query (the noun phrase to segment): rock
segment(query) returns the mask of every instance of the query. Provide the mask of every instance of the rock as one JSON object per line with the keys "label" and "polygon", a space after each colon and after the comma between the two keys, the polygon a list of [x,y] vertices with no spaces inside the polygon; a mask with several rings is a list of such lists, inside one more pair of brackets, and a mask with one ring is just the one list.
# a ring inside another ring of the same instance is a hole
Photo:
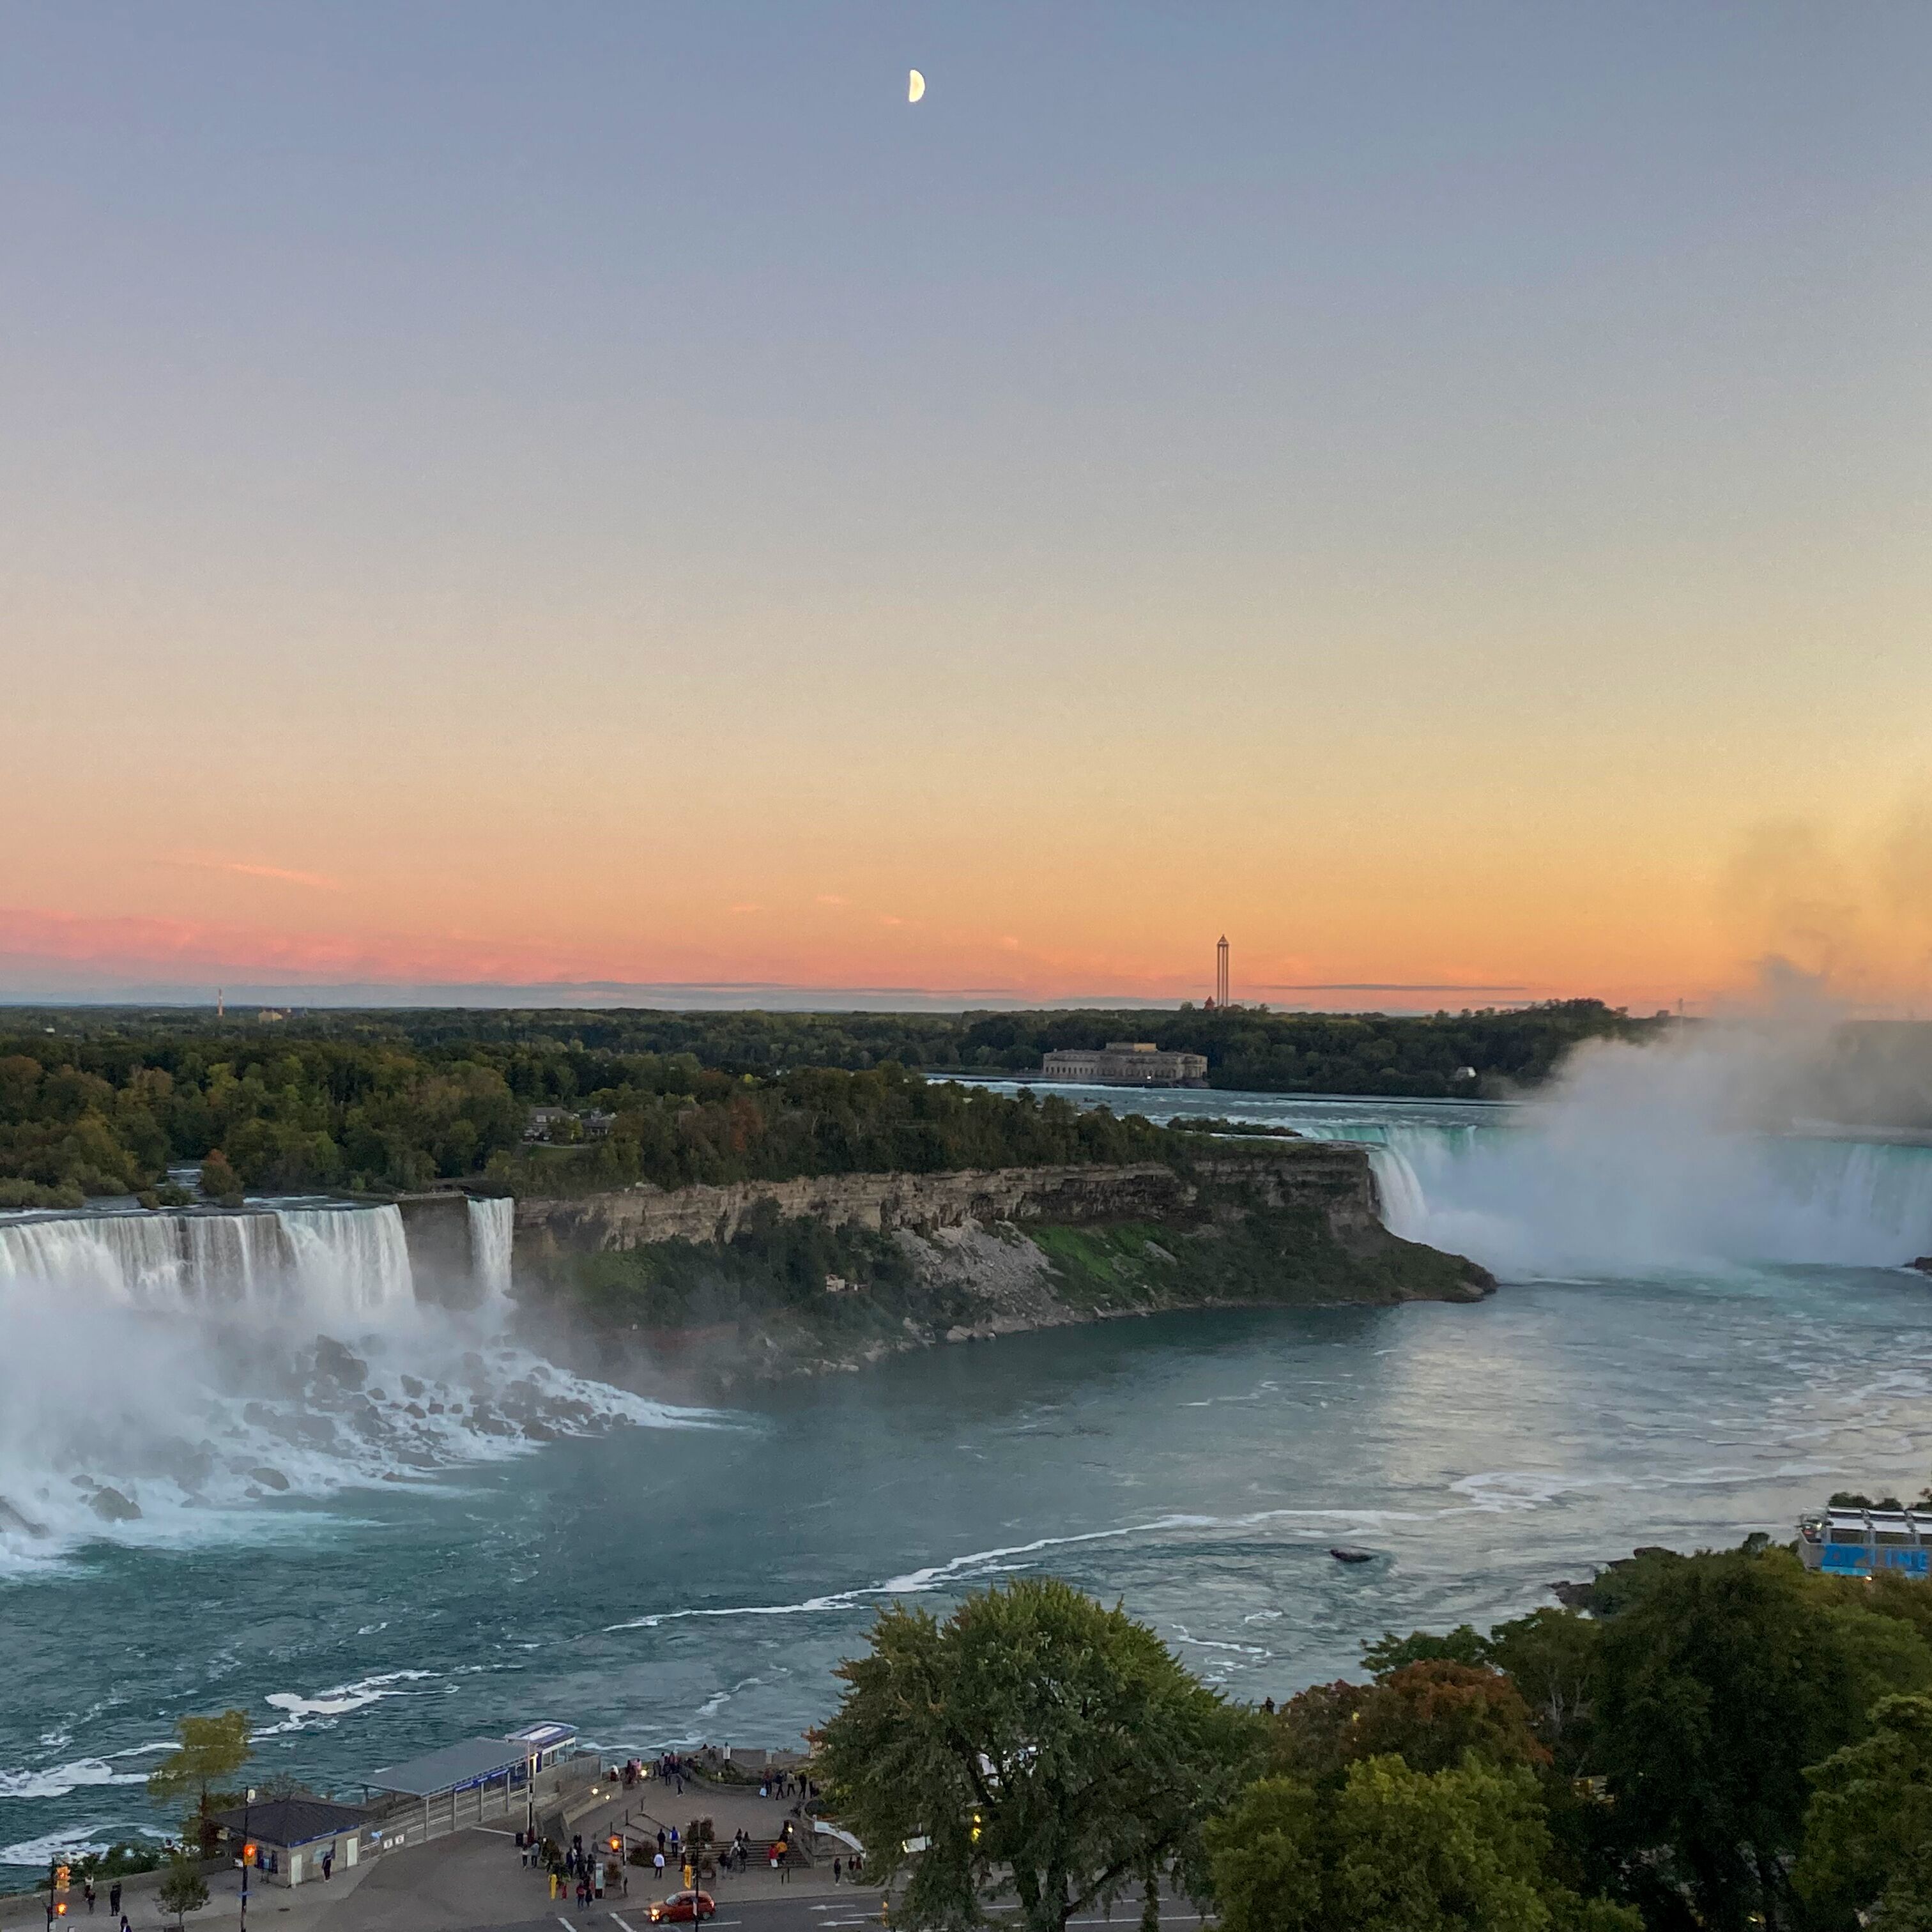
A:
{"label": "rock", "polygon": [[406,1396],[412,1399],[420,1398],[424,1392],[424,1384],[415,1377],[404,1373],[400,1378],[400,1384]]}
{"label": "rock", "polygon": [[46,1526],[30,1519],[4,1496],[0,1496],[0,1532],[11,1532],[35,1538],[44,1538],[48,1534]]}
{"label": "rock", "polygon": [[348,1389],[360,1389],[366,1383],[368,1366],[344,1345],[325,1335],[318,1335],[315,1343],[316,1378],[332,1380]]}
{"label": "rock", "polygon": [[95,1492],[89,1499],[90,1506],[104,1521],[123,1522],[141,1519],[142,1513],[138,1504],[118,1490],[110,1486],[104,1486]]}
{"label": "rock", "polygon": [[252,1468],[247,1472],[252,1479],[267,1489],[284,1492],[290,1487],[290,1479],[278,1470],[265,1466]]}
{"label": "rock", "polygon": [[1916,1258],[1906,1264],[1910,1268],[1932,1276],[1932,1256],[1925,1256]]}

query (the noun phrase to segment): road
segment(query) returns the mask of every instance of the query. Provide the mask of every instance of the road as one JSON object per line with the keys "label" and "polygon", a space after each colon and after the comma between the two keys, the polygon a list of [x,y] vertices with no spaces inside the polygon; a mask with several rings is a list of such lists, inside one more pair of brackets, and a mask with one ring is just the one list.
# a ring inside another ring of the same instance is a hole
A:
{"label": "road", "polygon": [[[706,1922],[714,1932],[850,1932],[881,1924],[880,1894],[859,1887],[843,1899],[802,1895],[797,1899],[772,1898],[721,1900],[718,1918]],[[580,1912],[572,1907],[510,1926],[494,1928],[494,1932],[652,1932],[648,1917],[649,1900],[634,1897],[618,1909],[602,1904]],[[1135,1932],[1141,1920],[1138,1901],[1126,1901],[1111,1919],[1100,1914],[1077,1916],[1068,1923],[1085,1931],[1110,1926],[1114,1932]],[[1198,1932],[1202,1922],[1192,1909],[1174,1901],[1163,1901],[1160,1922],[1165,1932]]]}

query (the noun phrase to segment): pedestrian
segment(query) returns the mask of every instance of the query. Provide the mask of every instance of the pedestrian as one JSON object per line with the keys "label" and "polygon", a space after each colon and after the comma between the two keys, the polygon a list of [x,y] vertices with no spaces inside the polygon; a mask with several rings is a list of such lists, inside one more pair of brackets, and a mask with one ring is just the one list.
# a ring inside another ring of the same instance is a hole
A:
{"label": "pedestrian", "polygon": [[95,1910],[96,1899],[96,1888],[92,1878],[90,1875],[84,1882],[84,1895],[88,1914],[92,1915]]}
{"label": "pedestrian", "polygon": [[656,1840],[658,1850],[662,1853],[665,1848],[667,1842],[667,1836],[664,1828],[660,1826],[656,1835]]}
{"label": "pedestrian", "polygon": [[122,1887],[120,1880],[117,1880],[110,1885],[109,1901],[110,1914],[119,1918],[122,1910]]}
{"label": "pedestrian", "polygon": [[117,1932],[132,1932],[128,1918],[124,1911],[120,1918]]}
{"label": "pedestrian", "polygon": [[832,1876],[835,1887],[841,1883],[842,1876],[842,1866],[841,1858],[835,1856],[832,1868]]}
{"label": "pedestrian", "polygon": [[332,1876],[334,1857],[333,1847],[322,1853],[321,1861],[323,1876],[326,1882]]}
{"label": "pedestrian", "polygon": [[653,1862],[654,1878],[660,1886],[663,1882],[666,1868],[666,1861],[664,1851],[661,1848],[654,1854]]}

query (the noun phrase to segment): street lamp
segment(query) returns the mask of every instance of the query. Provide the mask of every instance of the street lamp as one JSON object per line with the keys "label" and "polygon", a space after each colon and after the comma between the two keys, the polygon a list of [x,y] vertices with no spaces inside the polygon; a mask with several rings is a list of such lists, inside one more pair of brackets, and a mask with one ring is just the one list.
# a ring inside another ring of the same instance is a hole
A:
{"label": "street lamp", "polygon": [[250,1811],[256,1795],[256,1788],[249,1786],[245,1791],[242,1858],[242,1877],[241,1889],[239,1932],[247,1932],[247,1912],[249,1898],[249,1866],[254,1849],[250,1839]]}

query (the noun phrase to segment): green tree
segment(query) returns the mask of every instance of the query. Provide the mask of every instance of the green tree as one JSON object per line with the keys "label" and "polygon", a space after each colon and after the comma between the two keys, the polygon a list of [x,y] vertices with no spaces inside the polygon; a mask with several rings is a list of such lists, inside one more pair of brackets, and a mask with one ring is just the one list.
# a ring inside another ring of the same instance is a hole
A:
{"label": "green tree", "polygon": [[1490,1664],[1490,1641],[1466,1623],[1442,1635],[1418,1630],[1402,1639],[1387,1630],[1379,1640],[1363,1644],[1364,1660],[1373,1676],[1380,1678],[1409,1664],[1420,1662],[1448,1661],[1472,1666]]}
{"label": "green tree", "polygon": [[184,1928],[186,1913],[202,1910],[209,1902],[209,1888],[194,1857],[184,1850],[170,1858],[167,1871],[158,1888],[157,1900],[161,1910],[176,1915],[178,1928]]}
{"label": "green tree", "polygon": [[226,1203],[240,1201],[244,1191],[242,1179],[221,1150],[213,1149],[203,1157],[200,1173],[200,1186],[202,1194],[207,1198]]}
{"label": "green tree", "polygon": [[943,1625],[926,1611],[896,1605],[878,1619],[867,1654],[840,1666],[847,1688],[838,1710],[815,1739],[818,1766],[832,1805],[868,1846],[868,1871],[888,1881],[910,1869],[895,1920],[914,1928],[972,1924],[997,1888],[1010,1885],[1034,1932],[1059,1932],[1074,1912],[1109,1904],[1136,1885],[1151,1904],[1162,1878],[1198,1898],[1207,1886],[1203,1828],[1257,1768],[1264,1744],[1262,1724],[1193,1678],[1145,1627],[1054,1580],[1026,1579],[969,1598]]}
{"label": "green tree", "polygon": [[1213,1878],[1224,1932],[1642,1932],[1637,1915],[1600,1899],[1585,1900],[1552,1880],[1546,1867],[1550,1844],[1535,1779],[1524,1768],[1502,1769],[1472,1754],[1459,1768],[1432,1773],[1418,1772],[1392,1756],[1354,1763],[1340,1786],[1323,1790],[1295,1778],[1270,1778],[1252,1786],[1208,1833]]}
{"label": "green tree", "polygon": [[1326,1932],[1330,1817],[1327,1800],[1308,1780],[1294,1776],[1273,1776],[1250,1785],[1230,1810],[1207,1828],[1210,1874],[1222,1932]]}
{"label": "green tree", "polygon": [[1916,1894],[1932,1905],[1932,1887],[1918,1891],[1932,1874],[1932,1697],[1920,1695],[1887,1697],[1874,1709],[1871,1735],[1838,1751],[1806,1774],[1814,1790],[1805,1820],[1803,1851],[1792,1874],[1796,1890],[1826,1923],[1850,1924],[1856,1912],[1878,1906],[1877,1922],[1886,1929],[1910,1921],[1900,1917],[1907,1896]]}
{"label": "green tree", "polygon": [[181,1718],[176,1726],[179,1743],[148,1776],[148,1796],[158,1804],[177,1803],[191,1797],[194,1805],[184,1824],[184,1838],[195,1840],[205,1854],[212,1844],[214,1829],[211,1816],[220,1784],[246,1762],[250,1754],[249,1718],[245,1712],[232,1708],[214,1716]]}
{"label": "green tree", "polygon": [[1661,1563],[1641,1597],[1603,1629],[1598,1747],[1629,1856],[1645,1863],[1660,1849],[1706,1924],[1721,1932],[1760,1922],[1774,1931],[1790,1922],[1784,1861],[1798,1850],[1809,1792],[1804,1772],[1856,1736],[1864,1726],[1857,1668],[1830,1610],[1808,1598],[1794,1560],[1730,1552]]}
{"label": "green tree", "polygon": [[1508,1678],[1523,1700],[1540,1741],[1551,1752],[1554,1769],[1562,1776],[1576,1777],[1589,1768],[1592,1722],[1600,1677],[1598,1646],[1603,1626],[1568,1610],[1545,1608],[1492,1629],[1488,1642],[1488,1661]]}

